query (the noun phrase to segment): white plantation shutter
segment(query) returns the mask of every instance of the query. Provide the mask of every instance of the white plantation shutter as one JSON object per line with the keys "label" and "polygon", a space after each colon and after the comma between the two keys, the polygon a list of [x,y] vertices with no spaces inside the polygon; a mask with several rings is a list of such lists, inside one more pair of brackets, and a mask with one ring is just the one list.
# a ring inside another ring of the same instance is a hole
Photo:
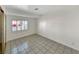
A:
{"label": "white plantation shutter", "polygon": [[17,30],[20,31],[22,26],[21,21],[17,21]]}
{"label": "white plantation shutter", "polygon": [[12,30],[13,32],[16,31],[17,27],[16,29],[16,20],[13,20],[12,23]]}
{"label": "white plantation shutter", "polygon": [[29,29],[28,28],[28,23],[29,22],[25,21],[25,30]]}
{"label": "white plantation shutter", "polygon": [[28,21],[26,20],[12,20],[12,24],[11,22],[12,26],[12,32],[19,31],[27,30],[28,28]]}

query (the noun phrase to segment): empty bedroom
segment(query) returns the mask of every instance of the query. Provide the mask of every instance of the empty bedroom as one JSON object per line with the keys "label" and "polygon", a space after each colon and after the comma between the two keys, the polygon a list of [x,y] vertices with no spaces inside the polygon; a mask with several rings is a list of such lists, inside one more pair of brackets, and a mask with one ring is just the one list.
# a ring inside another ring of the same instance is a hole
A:
{"label": "empty bedroom", "polygon": [[3,10],[5,15],[4,14],[5,20],[5,44],[4,42],[5,46],[4,53],[7,54],[78,54],[79,52],[79,27],[78,29],[79,25],[79,6],[74,5],[70,6],[72,5],[5,5],[1,6]]}

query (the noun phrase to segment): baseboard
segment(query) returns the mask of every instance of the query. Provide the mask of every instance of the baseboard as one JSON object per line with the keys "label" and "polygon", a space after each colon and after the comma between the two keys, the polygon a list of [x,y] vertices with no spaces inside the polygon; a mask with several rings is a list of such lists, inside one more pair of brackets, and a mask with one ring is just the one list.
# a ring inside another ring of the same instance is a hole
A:
{"label": "baseboard", "polygon": [[31,35],[36,35],[36,33],[31,33],[33,34],[30,34],[18,37],[15,39],[10,40],[6,41],[6,43],[13,40],[19,39],[25,37],[27,37]]}
{"label": "baseboard", "polygon": [[50,40],[54,41],[58,43],[66,46],[72,49],[79,51],[79,49],[73,47],[64,43],[59,42],[55,40],[53,40],[50,38],[40,34],[39,32],[38,35],[39,35]]}
{"label": "baseboard", "polygon": [[[26,36],[21,36],[23,37],[15,38],[17,39],[30,36],[33,35],[39,35],[50,40],[54,41],[58,43],[66,46],[71,48],[75,50],[78,50],[79,52],[79,49],[73,47],[61,42],[59,42],[50,38],[45,36],[46,35],[41,35],[40,33],[36,34],[38,33],[32,33],[34,34],[30,34]],[[14,38],[13,40],[15,40]],[[10,41],[12,41],[11,39]],[[8,42],[8,41],[7,40],[7,42]]]}

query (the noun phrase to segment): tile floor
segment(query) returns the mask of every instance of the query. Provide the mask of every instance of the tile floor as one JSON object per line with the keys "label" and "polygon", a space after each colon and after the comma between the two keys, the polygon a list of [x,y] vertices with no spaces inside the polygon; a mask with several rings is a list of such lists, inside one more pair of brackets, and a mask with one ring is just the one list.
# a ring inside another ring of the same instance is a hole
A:
{"label": "tile floor", "polygon": [[6,49],[5,53],[8,54],[78,54],[79,52],[79,51],[73,49],[63,45],[56,42],[43,37],[39,35],[32,35],[18,39],[8,42],[7,41]]}

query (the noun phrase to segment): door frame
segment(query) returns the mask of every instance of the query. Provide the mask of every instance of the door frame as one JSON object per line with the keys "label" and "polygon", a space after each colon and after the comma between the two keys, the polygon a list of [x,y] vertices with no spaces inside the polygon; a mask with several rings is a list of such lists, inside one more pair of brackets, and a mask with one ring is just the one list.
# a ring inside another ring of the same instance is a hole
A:
{"label": "door frame", "polygon": [[6,30],[5,21],[5,15],[3,10],[0,5],[0,10],[2,14],[1,13],[2,17],[2,53],[4,54],[5,53],[6,45],[6,32],[5,28]]}

